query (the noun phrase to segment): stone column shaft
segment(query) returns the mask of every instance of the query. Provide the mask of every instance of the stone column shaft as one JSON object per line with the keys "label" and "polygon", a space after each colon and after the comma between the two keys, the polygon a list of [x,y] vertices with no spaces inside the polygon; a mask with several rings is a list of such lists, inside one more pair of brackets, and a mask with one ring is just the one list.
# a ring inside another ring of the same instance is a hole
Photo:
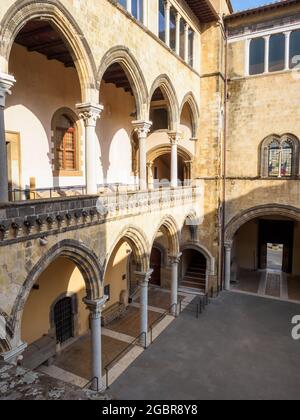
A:
{"label": "stone column shaft", "polygon": [[171,310],[173,315],[177,315],[178,295],[178,268],[182,254],[181,253],[177,256],[171,256],[170,259],[171,266],[172,272],[171,293]]}
{"label": "stone column shaft", "polygon": [[289,31],[284,33],[285,35],[285,70],[289,70],[290,64],[290,39],[291,31]]}
{"label": "stone column shaft", "polygon": [[132,0],[126,0],[126,6],[127,10],[131,15],[132,11]]}
{"label": "stone column shaft", "polygon": [[153,271],[152,269],[147,272],[143,273],[139,272],[135,272],[135,273],[139,280],[140,292],[140,334],[144,334],[141,338],[141,344],[148,346],[148,285]]}
{"label": "stone column shaft", "polygon": [[104,385],[102,379],[102,348],[101,325],[101,317],[102,311],[108,298],[107,296],[101,297],[103,298],[93,301],[84,298],[84,302],[87,306],[90,311],[91,333],[91,345],[92,367],[92,377],[93,381],[92,386],[94,391],[100,391],[104,389]]}
{"label": "stone column shaft", "polygon": [[184,55],[184,59],[187,64],[189,60],[189,55],[189,26],[186,22],[185,24],[184,29],[185,48]]}
{"label": "stone column shaft", "polygon": [[179,12],[177,12],[176,15],[176,45],[175,50],[177,55],[180,55],[180,26],[181,16]]}
{"label": "stone column shaft", "polygon": [[167,0],[165,0],[164,4],[165,10],[165,42],[168,47],[170,47],[170,2]]}
{"label": "stone column shaft", "polygon": [[9,198],[8,189],[8,175],[7,156],[6,135],[5,130],[4,113],[6,98],[8,94],[11,94],[11,89],[16,81],[13,76],[6,74],[0,73],[0,202],[8,202]]}
{"label": "stone column shaft", "polygon": [[269,35],[264,37],[265,41],[265,61],[264,72],[267,73],[269,72],[269,43],[270,37]]}
{"label": "stone column shaft", "polygon": [[97,104],[77,104],[76,106],[80,113],[79,116],[83,119],[85,126],[85,133],[86,155],[86,193],[92,195],[97,194],[97,177],[96,154],[96,125],[97,121],[100,116],[104,106]]}
{"label": "stone column shaft", "polygon": [[171,187],[174,188],[178,187],[178,144],[181,134],[182,133],[176,132],[169,132],[169,136],[171,144]]}
{"label": "stone column shaft", "polygon": [[231,257],[232,247],[232,243],[225,243],[225,288],[226,290],[230,290],[231,286],[230,287],[231,281]]}

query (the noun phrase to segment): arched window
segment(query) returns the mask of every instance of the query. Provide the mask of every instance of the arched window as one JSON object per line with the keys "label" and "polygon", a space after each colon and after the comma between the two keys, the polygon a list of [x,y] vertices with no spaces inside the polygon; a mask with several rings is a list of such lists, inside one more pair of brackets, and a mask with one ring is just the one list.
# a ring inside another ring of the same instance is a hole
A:
{"label": "arched window", "polygon": [[286,178],[298,176],[299,166],[299,143],[297,139],[292,136],[285,135],[281,137],[275,136],[267,138],[263,143],[262,148],[262,176],[272,178]]}
{"label": "arched window", "polygon": [[76,153],[76,130],[72,121],[65,115],[61,115],[58,121],[56,128],[56,158],[57,170],[72,171],[77,170]]}
{"label": "arched window", "polygon": [[52,138],[53,166],[54,176],[82,176],[81,171],[82,161],[81,152],[79,144],[80,140],[80,133],[77,133],[81,126],[77,123],[78,119],[75,113],[67,108],[62,108],[55,113],[52,120]]}

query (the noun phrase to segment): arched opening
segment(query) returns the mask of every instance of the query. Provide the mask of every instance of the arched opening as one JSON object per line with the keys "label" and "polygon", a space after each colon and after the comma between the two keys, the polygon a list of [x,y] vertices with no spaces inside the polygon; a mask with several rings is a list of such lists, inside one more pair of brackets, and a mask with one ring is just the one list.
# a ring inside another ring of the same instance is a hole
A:
{"label": "arched opening", "polygon": [[169,258],[171,256],[178,256],[179,252],[179,236],[178,229],[174,220],[170,217],[166,217],[161,222],[153,239],[150,257],[150,266],[154,271],[152,274],[151,284],[156,287],[160,287],[167,290],[171,290],[171,270]]}
{"label": "arched opening", "polygon": [[150,283],[156,286],[160,287],[161,285],[161,272],[163,259],[161,250],[157,247],[153,246],[150,257],[150,268],[153,269],[153,274],[152,272]]}
{"label": "arched opening", "polygon": [[[263,206],[251,209],[240,217],[232,220],[227,227],[226,233],[230,246],[227,251],[227,271],[230,276],[232,289],[283,299],[300,300],[300,279],[299,252],[300,247],[299,238],[299,217],[296,210],[283,206]],[[230,256],[230,268],[229,265],[229,254]]]}
{"label": "arched opening", "polygon": [[[14,74],[17,81],[13,89],[13,94],[6,99],[5,124],[7,133],[9,186],[11,195],[17,198],[28,198],[28,194],[20,194],[19,190],[31,191],[30,197],[43,198],[49,196],[49,188],[65,188],[68,195],[68,187],[85,186],[84,171],[84,160],[81,155],[83,146],[81,136],[76,136],[77,119],[75,109],[75,104],[81,102],[85,94],[85,82],[76,68],[78,58],[53,20],[35,18],[27,21],[17,33],[10,51],[8,63],[8,72]],[[61,115],[60,122],[63,129],[62,142],[58,145],[52,135],[52,120],[58,109],[69,109],[70,113]],[[32,161],[32,149],[39,157],[33,168]]]}
{"label": "arched opening", "polygon": [[134,134],[132,122],[137,120],[139,104],[137,103],[136,89],[126,68],[120,62],[115,62],[107,68],[102,77],[100,89],[100,101],[104,106],[103,114],[99,124],[98,135],[101,146],[101,159],[102,173],[100,176],[103,184],[135,185],[137,181],[138,167],[138,150],[139,146],[137,136]]}
{"label": "arched opening", "polygon": [[137,287],[137,282],[134,273],[138,268],[132,259],[133,253],[131,246],[125,238],[120,240],[112,252],[106,267],[104,278],[104,293],[108,298],[108,299],[104,313],[104,325],[107,325],[124,314],[128,306],[130,294],[135,292]]}
{"label": "arched opening", "polygon": [[[148,169],[148,184],[153,188],[157,188],[164,185],[169,185],[171,178],[171,145],[160,145],[155,148],[150,150],[147,155]],[[191,182],[191,178],[192,156],[188,151],[181,147],[178,147],[178,178],[181,185],[187,185]]]}
{"label": "arched opening", "polygon": [[[156,158],[153,162],[153,169],[152,167],[154,183],[154,188],[156,188],[160,185],[165,185],[163,184],[169,185],[171,178],[171,151],[170,153],[166,153]],[[178,155],[178,179],[183,186],[185,179],[186,168],[182,157]]]}
{"label": "arched opening", "polygon": [[36,368],[56,356],[56,354],[74,342],[74,340],[87,335],[89,331],[89,313],[83,301],[87,294],[86,285],[83,275],[77,265],[73,261],[66,257],[58,257],[39,275],[31,290],[25,303],[21,323],[21,339],[28,344],[28,348],[24,352],[23,366],[30,368]]}
{"label": "arched opening", "polygon": [[199,250],[192,248],[187,248],[182,251],[181,266],[181,275],[180,288],[185,289],[198,291],[205,292],[207,288],[208,272],[208,267],[207,260],[204,254]]}

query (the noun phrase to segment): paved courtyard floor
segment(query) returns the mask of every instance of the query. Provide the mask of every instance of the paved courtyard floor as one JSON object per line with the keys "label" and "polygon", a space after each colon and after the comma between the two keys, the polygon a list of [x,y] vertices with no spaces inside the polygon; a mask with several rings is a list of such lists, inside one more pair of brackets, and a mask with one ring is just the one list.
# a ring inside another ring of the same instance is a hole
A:
{"label": "paved courtyard floor", "polygon": [[[109,376],[108,380],[110,385],[143,351],[143,348],[134,341],[139,336],[140,328],[140,308],[138,297],[127,309],[123,316],[102,328],[102,358],[103,376],[105,376],[105,367],[109,367]],[[56,357],[52,366],[43,366],[38,369],[41,372],[53,377],[70,383],[82,387],[91,379],[91,348],[90,333],[73,342],[58,355]],[[166,315],[166,310],[170,305],[170,292],[167,290],[151,288],[149,292],[149,297],[148,318],[149,326],[153,326],[153,332],[152,336],[155,340],[174,319],[171,315]],[[185,305],[189,303],[194,297],[194,295],[179,295],[179,300],[184,300]]]}
{"label": "paved courtyard floor", "polygon": [[300,276],[294,276],[276,271],[271,270],[265,271],[255,271],[243,269],[240,269],[237,283],[232,285],[232,289],[256,294],[263,296],[275,297],[279,299],[285,300],[300,301]]}
{"label": "paved courtyard floor", "polygon": [[294,341],[291,336],[291,320],[293,316],[300,313],[300,305],[294,303],[286,302],[232,292],[223,292],[207,309],[198,320],[191,312],[186,311],[159,336],[151,347],[141,354],[124,373],[111,385],[110,392],[113,398],[125,400],[138,399],[152,400],[239,399],[300,399],[300,341]]}

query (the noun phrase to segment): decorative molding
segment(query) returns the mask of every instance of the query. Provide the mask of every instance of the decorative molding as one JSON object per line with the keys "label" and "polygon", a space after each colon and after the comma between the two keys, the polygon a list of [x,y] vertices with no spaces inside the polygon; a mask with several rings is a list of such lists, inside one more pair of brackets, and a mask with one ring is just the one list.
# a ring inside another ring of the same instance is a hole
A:
{"label": "decorative molding", "polygon": [[96,127],[97,120],[99,119],[104,108],[102,105],[89,103],[85,103],[81,104],[76,104],[76,108],[78,109],[79,113],[79,117],[84,121],[85,127]]}

